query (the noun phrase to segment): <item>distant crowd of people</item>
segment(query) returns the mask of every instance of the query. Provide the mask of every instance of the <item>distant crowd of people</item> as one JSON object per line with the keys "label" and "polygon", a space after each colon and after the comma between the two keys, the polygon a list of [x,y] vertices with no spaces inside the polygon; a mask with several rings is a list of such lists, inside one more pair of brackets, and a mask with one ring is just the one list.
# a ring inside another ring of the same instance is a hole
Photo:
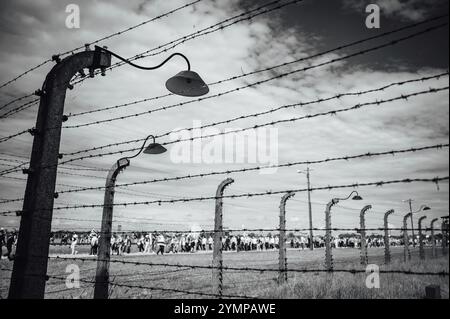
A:
{"label": "distant crowd of people", "polygon": [[[135,252],[146,254],[154,253],[164,255],[164,253],[191,253],[201,251],[212,251],[214,244],[213,234],[200,232],[192,233],[170,233],[166,234],[154,232],[152,233],[116,233],[111,236],[111,254],[119,255],[128,254]],[[279,235],[266,234],[266,235],[244,234],[229,234],[222,237],[222,251],[266,251],[279,249]],[[325,240],[323,236],[314,236],[312,243],[309,236],[303,235],[298,236],[290,236],[286,241],[286,247],[294,249],[309,249],[313,244],[315,248],[321,248],[325,247]],[[331,242],[332,248],[361,248],[361,240],[359,236],[340,236],[332,238]],[[90,255],[96,255],[98,251],[99,236],[93,229],[88,236],[85,234],[83,244],[90,243]],[[369,236],[366,240],[368,247],[384,247],[384,240],[382,236],[374,237]],[[74,233],[71,239],[71,254],[77,254],[76,246],[81,243],[78,235]],[[390,237],[390,246],[403,246],[403,239],[401,237]],[[429,236],[424,237],[425,245],[431,245]],[[413,245],[413,240],[411,237],[409,244]],[[440,240],[436,239],[436,244],[440,244]],[[417,245],[418,241],[416,238],[415,242]],[[136,249],[132,248],[135,245]]]}
{"label": "distant crowd of people", "polygon": [[[16,229],[12,229],[11,231],[7,231],[6,229],[2,228],[0,228],[0,259],[1,257],[5,257],[10,260],[14,259],[14,255],[15,249],[17,242],[17,233]],[[7,248],[5,254],[4,251],[3,247]]]}
{"label": "distant crowd of people", "polygon": [[[111,254],[119,255],[135,253],[164,255],[166,253],[192,253],[200,251],[212,251],[214,246],[213,233],[200,232],[180,233],[137,232],[133,233],[113,233],[111,237]],[[248,234],[244,232],[240,234],[229,233],[222,237],[221,247],[225,251],[267,251],[279,249],[279,235],[265,234]],[[90,247],[89,255],[98,255],[100,234],[94,230],[87,233],[51,233],[50,244],[70,245],[70,254],[74,255],[78,254],[77,248],[81,245]],[[286,240],[286,247],[294,249],[308,249],[313,245],[315,249],[325,247],[325,236],[314,236],[312,242],[308,235],[296,235],[290,234]],[[17,239],[17,232],[14,228],[10,231],[0,228],[0,248],[1,256],[13,260]],[[336,237],[332,237],[331,244],[333,248],[361,248],[361,238],[355,234],[342,234]],[[377,235],[371,235],[366,238],[368,247],[384,247],[384,237]],[[390,246],[400,246],[404,245],[402,236],[389,236]],[[431,236],[424,236],[424,245],[431,245]],[[409,245],[418,244],[418,235],[413,242],[413,238],[409,236]],[[436,245],[441,245],[442,236],[436,236]]]}

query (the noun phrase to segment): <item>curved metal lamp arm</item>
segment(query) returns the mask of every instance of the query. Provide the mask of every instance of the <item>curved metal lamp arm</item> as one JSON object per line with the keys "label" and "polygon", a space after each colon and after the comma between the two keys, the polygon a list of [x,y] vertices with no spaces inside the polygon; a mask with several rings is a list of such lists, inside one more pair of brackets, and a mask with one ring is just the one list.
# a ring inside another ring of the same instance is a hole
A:
{"label": "curved metal lamp arm", "polygon": [[108,53],[122,61],[130,65],[139,69],[146,70],[154,70],[159,68],[165,64],[167,62],[173,57],[175,56],[179,56],[183,58],[186,62],[188,67],[188,70],[190,70],[190,63],[186,56],[180,53],[174,53],[168,57],[168,58],[158,65],[153,67],[145,67],[135,64],[124,58],[112,52],[107,49],[97,46],[95,46],[95,50],[103,51]]}
{"label": "curved metal lamp arm", "polygon": [[356,191],[352,191],[349,195],[348,197],[344,198],[336,198],[335,200],[339,201],[342,200],[348,200],[355,192],[357,196],[358,195],[360,194]]}
{"label": "curved metal lamp arm", "polygon": [[412,214],[415,214],[426,210],[424,209],[428,207],[427,205],[421,205],[419,209],[416,211],[412,212]]}
{"label": "curved metal lamp arm", "polygon": [[139,151],[139,152],[134,155],[130,157],[125,157],[120,159],[119,161],[123,159],[125,159],[129,160],[136,157],[141,154],[144,149],[147,142],[149,138],[152,138],[153,139],[153,143],[155,143],[155,137],[152,135],[148,135],[150,136],[147,136]]}

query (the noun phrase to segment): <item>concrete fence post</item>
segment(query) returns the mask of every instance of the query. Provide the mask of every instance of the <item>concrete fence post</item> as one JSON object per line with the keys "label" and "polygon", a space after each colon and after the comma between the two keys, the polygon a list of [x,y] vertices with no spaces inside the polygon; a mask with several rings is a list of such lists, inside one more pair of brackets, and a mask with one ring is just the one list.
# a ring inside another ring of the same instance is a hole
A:
{"label": "concrete fence post", "polygon": [[444,221],[443,221],[441,226],[442,236],[442,244],[441,242],[442,248],[442,255],[445,256],[447,255],[447,248],[448,232],[448,228],[449,224],[448,223],[448,218],[446,223],[445,219]]}
{"label": "concrete fence post", "polygon": [[425,256],[424,243],[422,229],[422,222],[425,218],[426,220],[426,216],[421,216],[423,217],[419,218],[418,224],[419,230],[419,252],[420,258],[421,260],[425,260]]}
{"label": "concrete fence post", "polygon": [[333,200],[327,204],[325,212],[325,265],[326,269],[330,271],[333,270],[332,244],[331,241],[331,210],[332,206],[336,204],[337,201]]}
{"label": "concrete fence post", "polygon": [[279,208],[280,208],[280,224],[279,247],[279,271],[278,282],[280,285],[287,282],[287,268],[286,245],[286,227],[285,208],[287,200],[296,194],[292,192],[289,192],[282,197]]}
{"label": "concrete fence post", "polygon": [[222,295],[223,283],[223,259],[222,255],[223,219],[222,209],[223,205],[223,198],[222,198],[224,190],[226,187],[234,182],[234,179],[228,178],[222,182],[218,187],[216,192],[215,215],[214,239],[213,256],[212,267],[213,265],[213,274],[212,278],[213,284],[213,293],[217,295],[220,299]]}
{"label": "concrete fence post", "polygon": [[368,261],[367,245],[366,241],[365,220],[365,214],[368,210],[372,208],[372,206],[371,205],[367,205],[361,210],[360,215],[360,225],[361,245],[361,250],[360,252],[361,256],[360,257],[362,266],[363,265],[367,265]]}
{"label": "concrete fence post", "polygon": [[404,262],[407,262],[407,260],[411,260],[411,256],[409,248],[409,238],[407,228],[407,220],[410,216],[411,213],[409,213],[405,215],[403,221],[403,229],[404,247]]}
{"label": "concrete fence post", "polygon": [[121,159],[112,166],[108,174],[105,186],[104,202],[101,226],[101,231],[99,241],[97,264],[94,294],[94,299],[108,299],[109,293],[109,274],[110,256],[112,231],[113,213],[113,208],[115,188],[116,178],[120,172],[130,165],[130,161],[127,159]]}
{"label": "concrete fence post", "polygon": [[434,225],[437,220],[438,222],[438,218],[436,218],[431,221],[430,226],[431,236],[430,236],[432,247],[432,256],[433,258],[437,258],[436,243],[434,228]]}
{"label": "concrete fence post", "polygon": [[28,176],[20,222],[16,253],[10,282],[9,299],[44,299],[48,258],[55,191],[60,145],[62,123],[67,119],[63,114],[67,88],[70,87],[70,81],[78,71],[88,68],[92,70],[105,68],[111,66],[111,55],[101,52],[86,51],[67,56],[61,60],[55,56],[56,64],[47,75],[41,90],[39,91],[40,101],[37,117],[29,167],[26,171]]}
{"label": "concrete fence post", "polygon": [[394,212],[394,210],[392,209],[388,211],[387,211],[384,216],[384,244],[385,260],[385,264],[389,264],[391,260],[390,249],[389,227],[388,219],[389,215],[393,214]]}

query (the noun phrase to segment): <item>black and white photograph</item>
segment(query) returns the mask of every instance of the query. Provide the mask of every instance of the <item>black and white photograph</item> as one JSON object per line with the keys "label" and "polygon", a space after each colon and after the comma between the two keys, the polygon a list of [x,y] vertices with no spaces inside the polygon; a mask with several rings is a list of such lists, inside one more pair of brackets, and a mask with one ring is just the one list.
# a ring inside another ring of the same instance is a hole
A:
{"label": "black and white photograph", "polygon": [[143,299],[168,314],[159,318],[284,318],[283,301],[336,300],[449,299],[449,2],[445,0],[4,0],[0,1],[0,299]]}

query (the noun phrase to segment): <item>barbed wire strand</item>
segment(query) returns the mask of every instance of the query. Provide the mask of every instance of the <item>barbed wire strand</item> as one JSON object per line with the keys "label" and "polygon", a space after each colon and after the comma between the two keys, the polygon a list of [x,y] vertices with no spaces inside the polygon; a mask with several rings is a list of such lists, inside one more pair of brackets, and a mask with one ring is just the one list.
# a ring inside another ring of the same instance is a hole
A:
{"label": "barbed wire strand", "polygon": [[[199,265],[160,263],[156,263],[132,261],[114,259],[110,259],[109,262],[111,263],[130,264],[138,266],[146,266],[169,267],[181,268],[202,269],[215,269],[216,267],[209,265]],[[294,268],[292,269],[286,269],[287,272],[303,273],[338,272],[343,272],[355,274],[360,273],[367,273],[366,269],[332,269],[332,270],[317,268],[319,269],[298,269]],[[378,273],[391,273],[411,275],[438,276],[449,276],[449,271],[431,272],[420,272],[408,270],[392,270],[380,269]],[[276,268],[265,268],[243,267],[238,267],[222,266],[222,270],[235,271],[241,271],[268,272],[280,272],[280,269]],[[63,257],[57,256],[53,257],[49,256],[42,258],[68,260],[80,260],[89,261],[89,258],[77,257]],[[103,260],[97,258],[95,260]]]}
{"label": "barbed wire strand", "polygon": [[[194,141],[194,140],[239,133],[245,131],[283,123],[293,122],[331,115],[358,110],[364,107],[373,106],[378,106],[389,103],[423,95],[431,94],[435,94],[449,89],[448,85],[447,87],[435,88],[431,88],[427,90],[406,94],[392,98],[383,100],[378,100],[373,102],[359,103],[351,107],[316,113],[312,114],[273,121],[237,129],[224,131],[217,133],[206,135],[201,135],[183,139],[181,138],[169,142],[159,143],[162,145],[169,145],[182,142]],[[138,150],[140,149],[135,147],[128,149],[108,152],[77,157],[68,159],[61,162],[60,164],[64,164],[85,159],[88,159],[126,153]],[[170,135],[171,131],[160,135],[155,135],[155,138],[159,138],[162,136]],[[189,131],[195,129],[201,129],[207,126],[207,125],[195,128],[188,128],[185,130]],[[4,172],[0,172],[0,176],[4,174]],[[11,174],[11,171],[6,172]]]}
{"label": "barbed wire strand", "polygon": [[[208,86],[212,86],[256,74],[269,71],[292,64],[302,62],[347,48],[393,34],[427,23],[441,19],[448,16],[448,15],[437,17],[396,29],[374,36],[362,39],[324,51],[305,57],[288,62],[271,66],[266,68],[245,73],[234,76],[221,80],[209,83]],[[156,100],[175,95],[172,93],[162,95],[133,101],[117,105],[90,110],[77,113],[73,113],[68,114],[69,117],[73,117],[88,114],[111,110],[150,101]]]}
{"label": "barbed wire strand", "polygon": [[[203,34],[198,34],[203,31],[217,26],[221,27],[213,31],[216,32],[222,30],[232,25],[242,21],[251,19],[258,15],[251,15],[245,18],[228,25],[221,25],[224,23],[235,19],[239,17],[247,15],[252,12],[258,11],[265,7],[267,7],[277,3],[282,0],[275,0],[253,9],[232,17],[213,25],[201,30],[195,32],[183,37],[159,46],[153,49],[145,51],[144,53],[152,51],[157,49],[171,44],[175,42],[182,41],[180,44],[197,37],[199,36],[203,36]],[[75,76],[74,80],[71,83],[71,85],[76,85],[90,78],[86,76]],[[8,115],[11,115],[28,108],[36,104],[38,100],[34,100],[32,104],[27,106],[26,108],[22,108],[23,106],[19,106],[15,109],[11,111]],[[138,54],[129,59],[131,61],[137,60],[145,57]],[[126,64],[119,62],[114,64],[110,69]],[[287,5],[292,4],[292,2],[276,8],[276,9],[280,9]],[[168,49],[157,53],[158,54],[168,51]],[[94,75],[100,74],[99,72],[95,70]],[[65,54],[72,52],[73,51],[67,51]],[[267,13],[274,10],[262,12]],[[97,42],[93,42],[90,44],[94,44]],[[76,48],[81,49],[82,47]],[[303,0],[298,0],[297,2]],[[195,37],[191,36],[196,35]]]}
{"label": "barbed wire strand", "polygon": [[[151,19],[147,20],[123,30],[114,33],[103,37],[99,39],[89,43],[91,45],[96,44],[103,41],[122,34],[130,31],[149,23],[167,16],[185,8],[191,6],[203,0],[196,0],[165,13]],[[0,89],[16,81],[22,77],[43,66],[48,63],[53,61],[53,57],[52,59],[48,59],[37,65],[29,69],[10,80],[0,85]],[[68,55],[86,47],[83,45],[71,50],[61,53],[55,55],[60,57],[63,56]]]}
{"label": "barbed wire strand", "polygon": [[[265,4],[255,9],[250,10],[233,17],[224,20],[218,23],[184,36],[154,48],[135,55],[127,59],[129,61],[135,61],[150,56],[155,56],[166,52],[186,42],[194,39],[203,36],[217,32],[222,31],[226,28],[230,27],[240,22],[249,21],[258,16],[282,9],[287,6],[303,2],[303,0],[293,0],[271,8],[266,9],[260,12],[256,12],[266,7],[269,7],[281,1],[277,0]],[[112,70],[127,63],[120,61],[107,68],[107,70]],[[78,79],[72,84],[77,84],[87,79],[85,78]],[[97,70],[94,74],[101,74]],[[150,53],[160,49],[162,49],[154,53]],[[230,22],[227,25],[226,22]]]}
{"label": "barbed wire strand", "polygon": [[[437,185],[441,182],[449,180],[449,175],[445,177],[425,178],[408,178],[374,182],[357,183],[349,184],[324,186],[307,188],[276,191],[269,191],[218,196],[206,196],[165,200],[165,199],[149,201],[114,203],[108,206],[121,207],[134,206],[169,203],[171,204],[176,203],[181,203],[205,201],[220,199],[227,199],[246,198],[284,194],[290,192],[297,193],[309,191],[329,190],[375,186],[380,187],[385,185],[404,184],[422,182],[433,183]],[[36,211],[50,211],[65,210],[89,208],[97,208],[106,206],[103,204],[83,204],[79,205],[54,207],[49,209],[41,208],[36,209]],[[16,214],[19,215],[24,212],[17,210],[0,212],[0,215]]]}
{"label": "barbed wire strand", "polygon": [[[355,155],[350,155],[338,157],[315,160],[291,162],[275,165],[258,166],[239,169],[234,169],[205,173],[191,174],[180,176],[165,178],[159,178],[145,181],[117,184],[116,188],[147,184],[159,182],[175,181],[194,178],[203,178],[203,177],[229,174],[263,170],[263,169],[280,168],[301,165],[308,165],[319,164],[337,161],[347,161],[353,159],[389,155],[395,155],[397,154],[415,152],[433,149],[449,148],[449,144],[438,144],[435,145],[398,150],[394,150],[382,152],[371,152]],[[105,189],[104,185],[99,187],[88,187],[76,190],[67,190],[58,192],[59,194],[84,191],[92,190],[96,189],[101,190]]]}
{"label": "barbed wire strand", "polygon": [[[200,129],[217,126],[223,124],[227,124],[248,118],[257,118],[257,117],[269,114],[285,109],[300,107],[304,107],[309,105],[322,103],[334,100],[338,100],[343,97],[350,96],[359,96],[371,93],[380,92],[392,87],[418,82],[424,82],[429,80],[438,79],[444,76],[448,76],[449,72],[445,72],[431,76],[426,76],[405,81],[394,82],[374,89],[364,90],[366,91],[340,93],[324,98],[320,98],[308,101],[284,105],[259,112],[247,114],[229,119],[211,123],[203,126],[192,128],[184,128],[171,131],[155,136],[155,138],[159,138],[167,136],[171,134],[196,129]],[[63,156],[71,156],[112,147],[135,143],[145,141],[144,137],[139,139],[135,139],[93,147],[73,152],[63,153]]]}
{"label": "barbed wire strand", "polygon": [[[407,100],[409,98],[427,94],[438,93],[449,89],[448,85],[447,87],[435,88],[431,88],[428,90],[416,92],[409,94],[403,94],[400,96],[384,100],[378,100],[374,102],[359,103],[351,107],[313,114],[285,119],[259,124],[249,127],[226,131],[208,135],[203,135],[189,138],[181,139],[163,143],[160,145],[168,145],[181,142],[192,141],[196,139],[200,139],[243,132],[247,130],[261,128],[261,127],[272,126],[276,124],[292,122],[319,117],[357,110],[363,107],[372,106],[376,105],[376,106],[401,100]],[[139,148],[133,148],[131,149],[105,153],[95,154],[69,159],[58,164],[61,165],[87,158],[102,157],[108,155],[119,154],[123,154],[123,153],[137,150]],[[0,171],[0,176],[19,171],[18,169],[11,169]],[[48,168],[53,166],[43,166],[43,168]],[[161,136],[155,136],[155,138],[159,138]],[[191,130],[194,128],[190,128],[187,130]],[[170,134],[169,132],[164,134]]]}
{"label": "barbed wire strand", "polygon": [[311,66],[305,67],[287,72],[262,80],[216,94],[202,97],[196,99],[170,105],[150,110],[127,115],[121,116],[75,125],[68,125],[62,127],[64,128],[79,128],[122,120],[130,118],[135,118],[141,116],[182,106],[219,97],[235,92],[256,86],[297,73],[328,65],[354,57],[362,55],[403,42],[416,37],[442,28],[448,25],[448,23],[444,23],[436,26],[430,27],[424,30],[393,40],[389,42],[366,49],[350,54]]}
{"label": "barbed wire strand", "polygon": [[[412,148],[394,150],[379,152],[371,152],[355,155],[349,155],[316,160],[302,161],[285,163],[274,165],[257,166],[253,167],[238,169],[233,169],[220,171],[216,171],[205,173],[191,174],[180,176],[165,178],[159,178],[150,180],[119,184],[115,186],[117,188],[148,184],[160,182],[177,181],[181,180],[206,177],[210,176],[227,175],[237,173],[242,173],[267,169],[290,167],[294,166],[319,164],[337,161],[345,161],[363,158],[369,158],[388,155],[394,156],[398,154],[410,153],[414,153],[433,149],[440,150],[444,148],[449,148],[450,144],[439,144],[420,147],[410,147]],[[85,187],[76,186],[76,188],[58,191],[55,193],[59,194],[80,192],[95,190],[100,191],[105,190],[106,186]],[[23,198],[17,198],[13,199],[6,199],[0,202],[0,204],[23,201]],[[65,185],[59,184],[59,185],[63,186]]]}

